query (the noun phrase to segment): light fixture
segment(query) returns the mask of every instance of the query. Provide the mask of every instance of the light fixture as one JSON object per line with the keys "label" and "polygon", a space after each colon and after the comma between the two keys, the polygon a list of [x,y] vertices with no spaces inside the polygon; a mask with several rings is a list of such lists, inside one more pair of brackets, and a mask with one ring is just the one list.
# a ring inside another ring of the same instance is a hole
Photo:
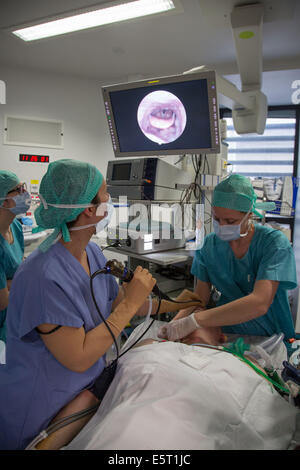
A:
{"label": "light fixture", "polygon": [[174,1],[170,0],[139,0],[120,4],[111,7],[99,9],[85,13],[79,14],[64,18],[13,31],[14,34],[25,41],[32,41],[44,38],[68,33],[80,30],[91,28],[141,17],[155,14],[170,10],[175,9]]}

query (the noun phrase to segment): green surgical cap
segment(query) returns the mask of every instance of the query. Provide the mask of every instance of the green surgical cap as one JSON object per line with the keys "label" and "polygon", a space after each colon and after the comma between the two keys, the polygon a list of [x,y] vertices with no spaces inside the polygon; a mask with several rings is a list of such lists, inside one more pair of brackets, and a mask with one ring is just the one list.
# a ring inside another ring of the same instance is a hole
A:
{"label": "green surgical cap", "polygon": [[67,223],[75,220],[85,207],[73,208],[54,207],[46,204],[67,205],[89,205],[96,195],[103,182],[103,177],[99,170],[94,166],[90,164],[70,159],[62,159],[50,164],[46,173],[42,179],[40,186],[40,194],[41,202],[39,206],[35,211],[35,218],[39,228],[33,231],[40,231],[46,229],[55,228],[54,232],[38,247],[45,252],[53,243],[61,232],[65,242],[71,241]]}
{"label": "green surgical cap", "polygon": [[250,180],[243,175],[233,174],[218,184],[215,188],[213,194],[212,207],[221,207],[235,210],[243,212],[251,211],[261,218],[263,217],[256,209],[267,210],[273,210],[277,207],[273,202],[260,203],[256,203],[257,196],[252,185]]}
{"label": "green surgical cap", "polygon": [[13,189],[15,187],[20,183],[19,178],[13,173],[9,171],[4,170],[0,170],[0,205],[2,205],[3,200],[9,191]]}

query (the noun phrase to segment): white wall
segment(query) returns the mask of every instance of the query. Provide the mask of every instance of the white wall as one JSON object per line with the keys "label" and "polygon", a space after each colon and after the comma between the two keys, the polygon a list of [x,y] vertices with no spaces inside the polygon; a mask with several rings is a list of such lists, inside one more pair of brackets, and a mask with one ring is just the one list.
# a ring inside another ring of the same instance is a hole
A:
{"label": "white wall", "polygon": [[[0,67],[0,79],[6,82],[6,104],[0,106],[0,168],[10,170],[16,173],[20,179],[25,181],[29,185],[32,179],[40,180],[46,171],[48,165],[44,163],[33,163],[19,162],[19,153],[26,153],[50,156],[50,162],[63,158],[71,158],[88,162],[94,164],[106,177],[106,169],[108,160],[114,159],[112,147],[105,116],[101,90],[101,84],[96,81],[78,79],[53,75],[38,73],[22,69]],[[64,149],[59,149],[7,145],[3,144],[4,124],[4,114],[19,116],[64,121]]]}

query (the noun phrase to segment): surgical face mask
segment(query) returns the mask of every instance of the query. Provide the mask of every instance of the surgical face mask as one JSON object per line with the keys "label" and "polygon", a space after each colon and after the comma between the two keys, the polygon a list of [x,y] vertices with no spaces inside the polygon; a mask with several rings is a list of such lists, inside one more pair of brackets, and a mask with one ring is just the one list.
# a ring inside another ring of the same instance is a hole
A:
{"label": "surgical face mask", "polygon": [[[107,203],[105,203],[107,207],[107,215],[100,221],[96,224],[96,233],[100,233],[102,231],[107,227],[111,220],[113,212],[113,206],[111,198],[110,197]],[[96,212],[96,215],[99,215],[99,207]]]}
{"label": "surgical face mask", "polygon": [[76,231],[94,226],[96,227],[96,233],[99,233],[105,229],[110,222],[112,217],[113,211],[113,204],[110,196],[108,201],[99,205],[96,212],[96,216],[100,216],[104,215],[105,211],[108,214],[101,220],[96,224],[90,224],[82,226],[74,227],[73,227],[68,230],[72,231]]}
{"label": "surgical face mask", "polygon": [[246,233],[242,234],[241,233],[241,227],[244,221],[247,217],[251,210],[244,216],[244,217],[240,223],[236,225],[231,224],[229,225],[221,225],[214,219],[213,218],[213,223],[214,231],[219,238],[224,241],[231,241],[236,240],[242,237],[246,237],[248,235],[249,229]]}
{"label": "surgical face mask", "polygon": [[8,196],[2,199],[13,199],[15,202],[15,207],[10,208],[6,208],[2,207],[0,208],[6,209],[13,213],[14,215],[18,215],[26,213],[30,207],[31,203],[31,198],[30,194],[26,191],[24,191],[16,196],[12,196],[12,197]]}

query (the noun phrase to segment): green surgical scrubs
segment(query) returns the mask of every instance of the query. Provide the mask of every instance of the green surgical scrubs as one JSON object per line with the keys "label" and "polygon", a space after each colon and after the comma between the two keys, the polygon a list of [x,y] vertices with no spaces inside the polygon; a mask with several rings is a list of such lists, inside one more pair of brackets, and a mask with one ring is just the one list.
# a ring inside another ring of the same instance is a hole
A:
{"label": "green surgical scrubs", "polygon": [[283,332],[286,340],[296,337],[288,299],[287,291],[297,287],[297,281],[295,260],[292,248],[286,236],[281,232],[270,227],[256,224],[254,234],[247,253],[240,259],[236,258],[230,246],[229,242],[223,241],[213,233],[209,234],[205,239],[203,247],[195,253],[192,268],[192,274],[202,281],[212,283],[221,294],[216,306],[223,305],[250,294],[253,290],[255,282],[259,280],[270,280],[280,282],[274,300],[266,314],[262,316],[240,324],[222,327],[223,332],[243,335],[264,336],[269,336]]}
{"label": "green surgical scrubs", "polygon": [[[7,280],[11,280],[22,261],[24,253],[24,238],[23,234],[22,227],[19,221],[15,218],[10,226],[13,237],[13,243],[9,244],[5,238],[0,234],[0,290],[5,288],[7,285]],[[6,316],[6,309],[0,311],[0,340],[6,342],[6,328],[5,324]]]}

